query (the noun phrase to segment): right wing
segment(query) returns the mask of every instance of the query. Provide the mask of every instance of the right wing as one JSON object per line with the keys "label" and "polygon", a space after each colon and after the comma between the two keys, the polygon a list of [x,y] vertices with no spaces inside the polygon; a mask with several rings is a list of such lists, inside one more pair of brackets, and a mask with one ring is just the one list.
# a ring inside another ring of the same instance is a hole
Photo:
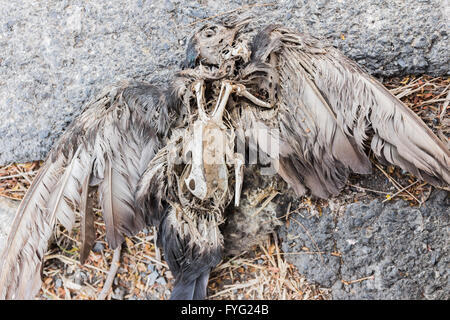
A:
{"label": "right wing", "polygon": [[[252,108],[245,110],[244,127],[274,127],[280,129],[280,145],[279,174],[291,185],[299,196],[309,188],[314,195],[325,198],[338,194],[345,184],[350,171],[366,174],[371,172],[371,164],[365,150],[368,144],[380,161],[396,165],[437,186],[450,186],[450,153],[446,145],[438,139],[420,118],[372,77],[336,49],[320,42],[314,38],[283,27],[269,26],[256,36],[252,48],[252,60],[243,73],[248,84],[254,86],[255,92],[266,91],[277,112],[271,119],[263,120],[261,114],[268,111]],[[265,134],[258,141],[268,140]]]}
{"label": "right wing", "polygon": [[169,128],[169,111],[164,93],[154,86],[144,83],[133,82],[122,84],[108,88],[86,107],[80,116],[71,124],[50,153],[20,205],[0,261],[0,299],[31,299],[38,293],[41,284],[40,273],[45,252],[57,220],[69,231],[75,222],[75,210],[79,209],[81,216],[81,262],[86,259],[95,239],[94,220],[92,208],[92,199],[89,195],[92,188],[97,185],[106,228],[107,241],[113,249],[123,242],[124,235],[132,236],[145,226],[145,211],[136,209],[135,194],[139,180],[158,150]]}

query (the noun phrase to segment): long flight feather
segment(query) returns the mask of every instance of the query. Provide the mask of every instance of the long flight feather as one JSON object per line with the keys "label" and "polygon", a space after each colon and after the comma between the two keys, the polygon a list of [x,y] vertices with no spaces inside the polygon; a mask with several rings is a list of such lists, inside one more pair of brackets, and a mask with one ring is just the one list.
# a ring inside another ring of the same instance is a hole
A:
{"label": "long flight feather", "polygon": [[47,162],[41,169],[21,203],[17,211],[4,251],[0,260],[0,299],[32,299],[40,288],[40,272],[42,264],[42,260],[52,233],[56,218],[50,215],[46,207],[46,203],[52,193],[55,185],[60,178],[64,161],[61,157],[54,162]]}
{"label": "long flight feather", "polygon": [[[80,239],[81,244],[80,249],[80,262],[83,264],[86,260],[92,247],[95,240],[94,216],[93,213],[93,200],[90,196],[91,187],[89,185],[90,179],[90,175],[86,175],[81,187],[82,192],[81,197],[80,209],[81,219],[80,226],[81,224]],[[92,159],[88,165],[89,171],[92,169],[93,162]]]}

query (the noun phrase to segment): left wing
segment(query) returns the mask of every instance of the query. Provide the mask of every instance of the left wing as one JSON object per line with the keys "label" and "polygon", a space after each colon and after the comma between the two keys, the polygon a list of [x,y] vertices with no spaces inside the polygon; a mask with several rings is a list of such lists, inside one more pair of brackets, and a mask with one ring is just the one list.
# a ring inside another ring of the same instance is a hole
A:
{"label": "left wing", "polygon": [[3,253],[0,262],[0,299],[32,299],[39,291],[41,282],[40,273],[47,246],[57,220],[69,231],[75,222],[76,210],[80,210],[81,220],[81,257],[82,262],[86,259],[95,239],[94,223],[91,200],[89,196],[92,187],[98,186],[99,196],[106,228],[106,237],[111,247],[116,248],[124,239],[124,235],[133,235],[145,226],[145,212],[135,207],[135,194],[139,180],[161,145],[163,138],[169,127],[168,109],[164,93],[157,88],[148,84],[134,82],[122,84],[108,88],[92,102],[88,104],[80,116],[75,120],[61,137],[50,153],[19,207]]}

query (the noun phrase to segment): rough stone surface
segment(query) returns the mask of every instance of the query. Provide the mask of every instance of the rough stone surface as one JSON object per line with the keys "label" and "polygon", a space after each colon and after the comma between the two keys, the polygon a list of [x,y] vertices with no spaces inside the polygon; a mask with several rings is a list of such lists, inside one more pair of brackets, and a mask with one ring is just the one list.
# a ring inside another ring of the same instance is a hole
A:
{"label": "rough stone surface", "polygon": [[[116,1],[55,1],[12,1],[0,0],[0,152],[0,164],[16,161],[39,160],[44,158],[54,141],[80,111],[83,105],[104,86],[123,79],[137,79],[164,83],[177,68],[189,37],[202,23],[192,25],[196,21],[242,7],[249,2],[235,1],[226,2],[209,0],[179,1],[120,0]],[[300,1],[281,1],[273,6],[258,6],[246,11],[253,15],[255,26],[279,23],[325,38],[368,69],[371,73],[382,76],[410,73],[449,74],[448,27],[446,23],[450,8],[447,0],[395,1],[353,0],[327,1],[304,0]]]}
{"label": "rough stone surface", "polygon": [[[309,216],[306,210],[292,216],[297,221],[281,228],[280,235],[283,240],[282,248],[287,254],[287,260],[295,264],[301,274],[305,275],[309,281],[315,282],[324,287],[330,288],[334,299],[450,299],[449,270],[449,246],[450,200],[446,191],[435,191],[421,208],[411,207],[404,200],[382,204],[379,199],[367,203],[355,203],[347,206],[342,217],[325,209],[321,216]],[[321,254],[307,252],[321,252]]]}
{"label": "rough stone surface", "polygon": [[20,202],[7,199],[3,197],[0,197],[0,255],[1,255],[12,223],[18,206]]}

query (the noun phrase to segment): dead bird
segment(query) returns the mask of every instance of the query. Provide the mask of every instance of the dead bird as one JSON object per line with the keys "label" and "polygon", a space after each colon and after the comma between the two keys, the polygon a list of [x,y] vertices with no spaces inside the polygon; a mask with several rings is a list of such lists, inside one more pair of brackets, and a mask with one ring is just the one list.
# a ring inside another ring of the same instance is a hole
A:
{"label": "dead bird", "polygon": [[[224,210],[235,205],[242,212],[250,202],[249,198],[241,199],[241,192],[246,182],[244,167],[253,165],[266,170],[265,184],[272,174],[278,174],[300,197],[308,192],[322,198],[338,195],[350,172],[366,174],[371,173],[371,164],[366,153],[369,147],[381,162],[394,164],[435,185],[444,187],[450,184],[450,153],[446,147],[419,118],[379,83],[336,49],[314,38],[280,26],[269,26],[256,33],[249,29],[250,19],[230,19],[218,24],[207,24],[196,32],[189,43],[183,70],[176,74],[169,89],[161,90],[151,85],[131,83],[109,89],[88,106],[63,135],[51,152],[20,206],[0,263],[0,298],[33,298],[40,288],[40,270],[47,245],[57,219],[69,230],[74,223],[76,210],[80,211],[82,232],[81,260],[85,259],[93,242],[93,220],[89,194],[92,188],[98,187],[109,244],[114,248],[148,224],[158,228],[158,241],[176,281],[171,299],[202,299],[206,297],[209,274],[222,258],[226,234],[237,230],[220,229],[226,219]],[[250,154],[257,154],[264,158],[264,167],[260,162],[253,163]]]}

